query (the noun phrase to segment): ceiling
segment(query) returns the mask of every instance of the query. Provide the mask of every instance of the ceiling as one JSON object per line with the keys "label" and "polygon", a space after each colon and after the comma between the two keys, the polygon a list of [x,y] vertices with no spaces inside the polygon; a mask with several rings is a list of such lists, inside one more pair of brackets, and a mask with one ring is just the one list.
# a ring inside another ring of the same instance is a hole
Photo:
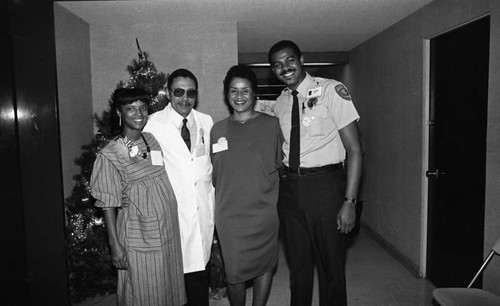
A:
{"label": "ceiling", "polygon": [[97,1],[65,1],[57,2],[93,26],[120,22],[135,23],[153,23],[157,20],[163,23],[167,20],[172,23],[179,22],[238,22],[238,49],[240,53],[267,52],[271,45],[282,39],[294,40],[304,52],[331,52],[348,51],[424,6],[433,0],[177,0]]}

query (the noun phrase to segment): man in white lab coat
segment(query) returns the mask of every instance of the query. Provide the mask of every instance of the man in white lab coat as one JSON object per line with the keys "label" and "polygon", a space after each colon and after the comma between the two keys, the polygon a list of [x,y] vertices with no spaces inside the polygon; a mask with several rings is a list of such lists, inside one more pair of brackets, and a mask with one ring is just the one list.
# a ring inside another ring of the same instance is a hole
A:
{"label": "man in white lab coat", "polygon": [[193,73],[185,69],[178,69],[170,75],[167,84],[169,98],[171,102],[161,111],[155,113],[150,116],[144,131],[152,133],[161,145],[165,167],[177,199],[180,225],[184,272],[187,297],[189,306],[208,306],[208,272],[206,268],[209,260],[214,230],[214,189],[212,183],[212,167],[210,159],[209,135],[214,121],[209,115],[201,113],[193,109],[197,99],[197,80]]}

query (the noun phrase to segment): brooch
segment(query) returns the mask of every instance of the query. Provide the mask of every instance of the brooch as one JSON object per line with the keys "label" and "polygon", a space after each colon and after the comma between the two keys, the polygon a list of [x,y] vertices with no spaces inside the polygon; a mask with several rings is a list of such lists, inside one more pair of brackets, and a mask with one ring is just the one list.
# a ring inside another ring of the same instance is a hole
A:
{"label": "brooch", "polygon": [[140,151],[138,145],[133,145],[133,141],[129,139],[125,136],[125,137],[118,139],[117,141],[121,146],[123,148],[127,151],[128,159],[133,162],[137,162],[139,157],[142,157],[142,159],[146,159],[149,154],[150,150],[148,145],[146,141],[145,143],[147,147],[147,151]]}
{"label": "brooch", "polygon": [[316,105],[318,100],[316,99],[318,98],[312,98],[308,100],[307,105],[309,109],[311,109]]}

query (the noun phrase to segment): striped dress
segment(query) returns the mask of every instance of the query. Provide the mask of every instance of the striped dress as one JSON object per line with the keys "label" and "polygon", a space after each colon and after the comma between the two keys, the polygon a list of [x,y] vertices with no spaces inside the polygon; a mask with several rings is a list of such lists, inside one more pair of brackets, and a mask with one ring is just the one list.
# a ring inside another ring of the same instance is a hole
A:
{"label": "striped dress", "polygon": [[[127,251],[129,266],[127,270],[118,270],[118,282],[117,293],[119,305],[170,305],[175,306],[184,304],[186,300],[184,285],[184,279],[176,198],[163,165],[156,166],[152,165],[151,154],[144,158],[138,156],[130,158],[126,147],[116,141],[112,141],[100,151],[95,162],[91,178],[91,194],[97,200],[95,206],[106,208],[118,207],[116,227],[119,241]],[[161,151],[160,146],[152,135],[148,133],[143,134],[152,151]],[[139,152],[146,152],[146,145],[141,138],[133,144],[139,146]]]}

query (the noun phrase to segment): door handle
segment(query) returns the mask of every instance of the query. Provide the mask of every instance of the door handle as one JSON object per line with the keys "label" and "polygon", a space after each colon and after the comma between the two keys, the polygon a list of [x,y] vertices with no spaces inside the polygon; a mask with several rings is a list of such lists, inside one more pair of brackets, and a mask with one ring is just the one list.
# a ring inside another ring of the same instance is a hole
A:
{"label": "door handle", "polygon": [[435,177],[436,179],[439,178],[440,175],[445,175],[446,173],[442,171],[437,170],[439,169],[434,169],[432,170],[427,170],[426,173],[426,177]]}

